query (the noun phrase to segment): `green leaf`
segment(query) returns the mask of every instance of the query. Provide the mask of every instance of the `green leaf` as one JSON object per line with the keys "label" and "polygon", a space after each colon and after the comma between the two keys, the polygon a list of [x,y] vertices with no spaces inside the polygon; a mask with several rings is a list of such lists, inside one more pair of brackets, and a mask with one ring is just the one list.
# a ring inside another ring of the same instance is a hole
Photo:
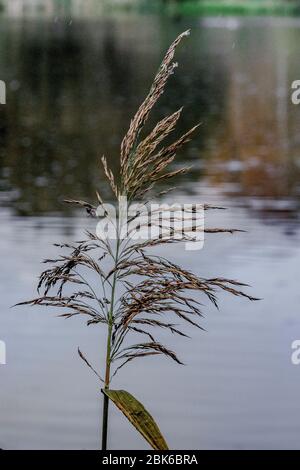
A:
{"label": "green leaf", "polygon": [[131,394],[123,390],[106,390],[102,389],[103,393],[108,396],[134,426],[138,430],[151,446],[154,450],[168,450],[168,446],[157,425],[152,417],[140,402],[134,398]]}

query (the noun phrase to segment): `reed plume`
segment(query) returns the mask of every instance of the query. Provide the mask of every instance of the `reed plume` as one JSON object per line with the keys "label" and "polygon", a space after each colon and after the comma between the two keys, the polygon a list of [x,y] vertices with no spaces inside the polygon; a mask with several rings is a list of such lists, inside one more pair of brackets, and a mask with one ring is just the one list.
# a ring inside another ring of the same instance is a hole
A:
{"label": "reed plume", "polygon": [[[154,448],[168,448],[152,418],[128,392],[111,390],[111,381],[118,371],[131,361],[149,356],[161,355],[181,364],[175,352],[159,342],[156,334],[160,329],[167,330],[173,335],[186,336],[181,326],[184,322],[201,329],[200,321],[203,314],[203,307],[199,300],[202,295],[218,307],[217,291],[221,291],[255,300],[242,290],[246,285],[232,279],[200,277],[164,258],[153,254],[153,248],[160,245],[192,240],[187,232],[180,240],[174,237],[174,231],[164,236],[157,235],[145,241],[121,237],[122,223],[120,215],[116,224],[116,242],[87,231],[85,240],[70,244],[58,244],[64,254],[55,259],[48,259],[44,262],[53,265],[41,274],[38,286],[39,297],[21,304],[50,306],[62,309],[61,317],[69,318],[80,315],[86,317],[88,324],[104,324],[107,330],[106,360],[103,374],[99,374],[79,349],[79,355],[96,374],[103,385],[104,399],[102,431],[102,449],[107,449],[108,408],[110,399],[118,406]],[[177,37],[168,50],[161,64],[148,94],[136,113],[121,144],[120,159],[120,173],[117,178],[110,169],[106,157],[101,157],[104,171],[116,200],[126,197],[129,203],[137,199],[144,202],[144,208],[149,202],[150,195],[157,181],[169,179],[186,172],[188,168],[168,170],[177,153],[191,138],[198,126],[194,126],[171,144],[162,144],[175,128],[182,112],[182,108],[160,121],[146,137],[141,137],[142,131],[152,109],[164,91],[167,82],[177,66],[173,59],[176,47],[190,31],[186,31]],[[67,202],[82,207],[91,216],[97,218],[97,207],[103,208],[103,214],[109,218],[107,208],[98,192],[94,205],[80,200],[68,200]],[[236,229],[205,228],[206,233],[236,232]],[[100,293],[90,279],[89,271],[99,281]],[[204,211],[221,208],[204,205]],[[107,259],[112,260],[107,271]],[[142,339],[130,339],[135,336]]]}

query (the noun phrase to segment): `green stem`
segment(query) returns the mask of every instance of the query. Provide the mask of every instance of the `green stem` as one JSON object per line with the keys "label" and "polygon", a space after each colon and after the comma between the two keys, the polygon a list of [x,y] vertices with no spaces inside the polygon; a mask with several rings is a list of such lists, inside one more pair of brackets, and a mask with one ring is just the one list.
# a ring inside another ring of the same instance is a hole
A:
{"label": "green stem", "polygon": [[108,421],[108,413],[109,403],[109,399],[107,395],[104,395],[103,408],[103,413],[102,432],[102,450],[107,450],[107,439]]}
{"label": "green stem", "polygon": [[[107,448],[107,444],[108,422],[108,415],[109,403],[109,399],[107,395],[104,395],[103,404],[103,410],[102,433],[102,450],[106,450]],[[110,359],[111,341],[111,337],[112,327],[109,323],[108,332],[107,343],[106,366],[105,380],[104,389],[107,390],[109,389],[110,375]]]}
{"label": "green stem", "polygon": [[[115,294],[117,279],[117,271],[115,271],[113,279],[110,308],[108,315],[108,332],[107,339],[106,362],[105,381],[104,386],[104,390],[109,390],[110,380],[111,354],[113,322],[114,322],[114,310]],[[104,395],[103,404],[103,410],[102,433],[102,451],[107,449],[108,419],[109,401],[108,395]],[[117,266],[118,262],[120,244],[119,235],[117,235],[117,241],[115,262],[115,266]]]}

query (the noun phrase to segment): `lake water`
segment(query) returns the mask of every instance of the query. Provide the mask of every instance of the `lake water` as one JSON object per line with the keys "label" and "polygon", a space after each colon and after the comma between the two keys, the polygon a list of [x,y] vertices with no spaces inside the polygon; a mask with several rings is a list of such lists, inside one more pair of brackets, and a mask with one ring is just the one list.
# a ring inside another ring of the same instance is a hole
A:
{"label": "lake water", "polygon": [[[177,159],[178,164],[194,164],[191,173],[176,182],[180,189],[172,195],[173,200],[218,203],[229,209],[208,215],[207,225],[242,228],[248,232],[235,235],[210,235],[199,253],[169,248],[167,255],[200,275],[236,278],[252,285],[248,292],[263,300],[253,303],[225,295],[220,296],[220,311],[208,305],[202,324],[206,332],[185,329],[193,339],[163,337],[187,365],[180,367],[162,358],[137,361],[122,369],[113,386],[128,390],[141,400],[157,420],[171,449],[300,449],[300,367],[291,363],[291,341],[300,338],[299,242],[300,178],[300,107],[291,103],[291,83],[300,78],[299,46],[300,40],[300,19],[260,18],[168,18],[145,15],[84,16],[81,20],[69,13],[55,16],[0,17],[0,79],[7,83],[7,104],[0,107],[0,337],[7,345],[7,366],[0,366],[0,447],[7,449],[99,449],[102,397],[96,379],[78,357],[77,346],[81,348],[96,367],[102,369],[105,334],[99,326],[86,327],[81,320],[61,320],[51,310],[26,307],[11,309],[12,304],[33,296],[41,260],[57,253],[51,243],[80,239],[85,228],[93,227],[92,221],[64,206],[62,200],[66,197],[94,200],[95,188],[110,198],[99,163],[100,155],[106,154],[113,168],[117,168],[120,142],[132,116],[147,90],[165,49],[178,33],[190,27],[193,33],[176,54],[180,65],[159,105],[155,108],[151,122],[185,105],[179,132],[201,120],[202,125],[195,139]],[[148,448],[146,444],[112,405],[109,445],[112,449]]]}

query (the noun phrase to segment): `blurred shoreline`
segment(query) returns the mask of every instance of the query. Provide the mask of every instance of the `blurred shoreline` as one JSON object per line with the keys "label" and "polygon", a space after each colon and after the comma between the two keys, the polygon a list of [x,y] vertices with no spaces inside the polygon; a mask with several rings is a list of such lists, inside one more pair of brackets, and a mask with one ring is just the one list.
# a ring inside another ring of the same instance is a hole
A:
{"label": "blurred shoreline", "polygon": [[153,13],[166,15],[176,19],[185,16],[257,16],[300,16],[300,2],[296,0],[188,0],[181,1],[177,0],[74,0],[0,0],[0,11],[4,14],[11,17],[36,16],[44,16],[49,17],[69,14],[75,17],[91,17],[100,16],[105,13],[109,13],[121,11],[133,11],[141,13]]}

